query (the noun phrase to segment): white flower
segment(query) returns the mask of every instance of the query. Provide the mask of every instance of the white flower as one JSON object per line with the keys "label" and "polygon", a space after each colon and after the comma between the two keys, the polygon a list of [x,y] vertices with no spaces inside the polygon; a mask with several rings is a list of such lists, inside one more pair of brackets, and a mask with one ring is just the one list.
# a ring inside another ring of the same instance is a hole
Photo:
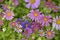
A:
{"label": "white flower", "polygon": [[22,27],[23,26],[20,25],[16,26],[15,31],[19,33],[20,32],[22,32]]}
{"label": "white flower", "polygon": [[60,30],[60,16],[58,17],[57,15],[56,18],[53,18],[53,25],[52,23],[53,28],[57,28],[55,29]]}

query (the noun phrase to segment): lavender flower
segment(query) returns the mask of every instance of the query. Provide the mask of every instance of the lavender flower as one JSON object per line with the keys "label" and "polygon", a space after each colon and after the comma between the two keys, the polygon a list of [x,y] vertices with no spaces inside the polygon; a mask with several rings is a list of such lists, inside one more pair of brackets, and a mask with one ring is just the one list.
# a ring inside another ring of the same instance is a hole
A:
{"label": "lavender flower", "polygon": [[50,14],[49,16],[46,16],[42,15],[40,19],[40,21],[42,24],[42,26],[49,26],[49,23],[53,22],[52,21]]}
{"label": "lavender flower", "polygon": [[30,8],[34,9],[39,7],[38,6],[40,5],[40,0],[26,0],[24,1],[29,3],[25,6],[28,8],[32,7]]}
{"label": "lavender flower", "polygon": [[31,10],[29,16],[32,20],[37,20],[35,21],[39,20],[40,16],[40,14],[39,10]]}
{"label": "lavender flower", "polygon": [[60,30],[60,16],[58,17],[57,15],[56,18],[53,18],[53,25],[52,23],[53,28],[57,28],[55,29]]}
{"label": "lavender flower", "polygon": [[23,37],[24,36],[28,38],[32,33],[32,29],[28,28],[25,28],[23,33]]}

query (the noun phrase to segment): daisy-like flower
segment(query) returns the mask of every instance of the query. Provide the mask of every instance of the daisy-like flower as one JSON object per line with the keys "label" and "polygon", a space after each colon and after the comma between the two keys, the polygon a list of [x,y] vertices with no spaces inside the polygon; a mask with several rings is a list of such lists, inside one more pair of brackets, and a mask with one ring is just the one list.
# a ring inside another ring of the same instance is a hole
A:
{"label": "daisy-like flower", "polygon": [[19,4],[18,0],[11,0],[13,1],[15,6],[17,6]]}
{"label": "daisy-like flower", "polygon": [[31,28],[31,24],[27,21],[26,21],[22,23],[23,28],[28,28],[26,27]]}
{"label": "daisy-like flower", "polygon": [[6,10],[8,10],[8,4],[1,4],[3,9]]}
{"label": "daisy-like flower", "polygon": [[0,26],[2,26],[3,25],[3,21],[1,19],[0,21]]}
{"label": "daisy-like flower", "polygon": [[34,9],[39,7],[38,6],[40,5],[40,0],[25,0],[25,2],[29,3],[25,6],[28,8],[32,7],[30,8]]}
{"label": "daisy-like flower", "polygon": [[54,12],[58,12],[59,7],[57,6],[53,6],[52,9]]}
{"label": "daisy-like flower", "polygon": [[14,28],[17,33],[22,32],[22,26],[20,25],[18,26],[17,26]]}
{"label": "daisy-like flower", "polygon": [[28,38],[32,33],[32,29],[30,28],[25,28],[23,33],[23,37],[24,36]]}
{"label": "daisy-like flower", "polygon": [[49,16],[46,16],[42,15],[40,19],[40,21],[42,24],[42,26],[49,26],[49,23],[53,22],[52,21],[50,14]]}
{"label": "daisy-like flower", "polygon": [[4,18],[6,18],[6,20],[12,20],[14,17],[14,13],[12,11],[8,10],[6,10],[6,12],[4,14]]}
{"label": "daisy-like flower", "polygon": [[40,16],[40,14],[39,10],[31,10],[29,16],[31,19],[36,21],[39,20]]}
{"label": "daisy-like flower", "polygon": [[34,32],[38,32],[38,31],[40,28],[38,23],[36,22],[32,22],[32,26],[31,27],[33,31]]}
{"label": "daisy-like flower", "polygon": [[10,27],[11,25],[14,29],[16,26],[16,22],[14,21],[10,23]]}
{"label": "daisy-like flower", "polygon": [[46,32],[46,36],[48,39],[52,39],[55,35],[55,32],[52,30],[47,30]]}
{"label": "daisy-like flower", "polygon": [[22,23],[22,21],[19,17],[16,21],[17,26],[18,25],[21,25]]}
{"label": "daisy-like flower", "polygon": [[53,28],[57,28],[55,29],[60,30],[60,16],[58,17],[57,15],[56,18],[53,18],[53,25],[52,23]]}
{"label": "daisy-like flower", "polygon": [[44,36],[45,36],[45,35],[43,30],[39,30],[39,32],[38,32],[41,37]]}

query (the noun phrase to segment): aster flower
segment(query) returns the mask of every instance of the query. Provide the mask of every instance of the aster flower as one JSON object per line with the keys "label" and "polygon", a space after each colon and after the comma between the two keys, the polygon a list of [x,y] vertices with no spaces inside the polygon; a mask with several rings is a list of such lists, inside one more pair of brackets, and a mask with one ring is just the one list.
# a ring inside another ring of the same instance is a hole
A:
{"label": "aster flower", "polygon": [[11,0],[13,1],[15,6],[17,6],[19,4],[18,0]]}
{"label": "aster flower", "polygon": [[44,31],[43,30],[39,30],[38,34],[39,32],[39,36],[42,36],[40,37],[45,36]]}
{"label": "aster flower", "polygon": [[52,23],[53,28],[57,28],[55,29],[60,30],[60,16],[58,17],[57,15],[56,18],[53,18],[53,25]]}
{"label": "aster flower", "polygon": [[59,7],[57,6],[53,6],[52,9],[54,12],[58,12]]}
{"label": "aster flower", "polygon": [[21,25],[22,23],[22,21],[19,17],[16,21],[17,26],[18,25]]}
{"label": "aster flower", "polygon": [[3,9],[6,10],[8,10],[8,4],[1,4]]}
{"label": "aster flower", "polygon": [[38,6],[40,5],[40,0],[26,0],[24,1],[29,3],[25,6],[28,8],[32,7],[30,8],[34,9],[39,7]]}
{"label": "aster flower", "polygon": [[31,10],[29,16],[32,20],[37,20],[35,21],[39,20],[40,16],[40,14],[39,10]]}
{"label": "aster flower", "polygon": [[47,30],[46,32],[46,36],[48,39],[52,39],[55,35],[55,32],[52,30]]}
{"label": "aster flower", "polygon": [[17,26],[14,28],[16,32],[19,32],[17,33],[22,32],[22,26],[20,25],[18,26]]}
{"label": "aster flower", "polygon": [[16,22],[14,21],[10,23],[10,27],[11,25],[14,29],[16,26]]}
{"label": "aster flower", "polygon": [[27,21],[26,21],[22,23],[23,28],[28,28],[26,27],[31,28],[31,24]]}
{"label": "aster flower", "polygon": [[50,14],[49,16],[46,16],[42,15],[40,19],[40,21],[42,24],[42,26],[49,26],[49,23],[53,22],[52,21]]}
{"label": "aster flower", "polygon": [[23,37],[24,36],[28,38],[32,33],[32,29],[30,28],[25,28],[23,33]]}
{"label": "aster flower", "polygon": [[39,24],[36,22],[32,22],[31,29],[32,27],[33,32],[37,32],[40,28],[39,29]]}
{"label": "aster flower", "polygon": [[3,25],[3,21],[1,19],[0,21],[0,26],[2,26]]}
{"label": "aster flower", "polygon": [[12,11],[8,10],[6,10],[6,12],[4,14],[4,18],[6,18],[6,20],[12,20],[14,17],[14,13]]}

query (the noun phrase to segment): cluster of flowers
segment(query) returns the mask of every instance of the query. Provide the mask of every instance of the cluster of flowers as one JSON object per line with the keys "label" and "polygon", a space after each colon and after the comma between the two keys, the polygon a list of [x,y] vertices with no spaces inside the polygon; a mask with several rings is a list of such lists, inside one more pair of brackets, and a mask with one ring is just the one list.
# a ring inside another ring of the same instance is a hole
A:
{"label": "cluster of flowers", "polygon": [[[22,33],[23,38],[21,39],[24,40],[29,40],[24,38],[29,38],[32,34],[37,33],[38,33],[38,36],[42,36],[40,37],[44,36],[48,38],[48,39],[52,39],[55,35],[54,28],[57,28],[55,29],[60,30],[60,16],[57,16],[54,18],[53,19],[51,15],[44,15],[41,11],[40,13],[38,9],[35,8],[38,8],[40,4],[40,0],[25,0],[25,2],[29,3],[25,6],[28,8],[32,8],[32,9],[28,15],[23,17],[23,19],[19,18],[15,20],[10,22],[9,27],[10,25],[12,29],[13,28],[17,33]],[[0,27],[4,25],[4,23],[2,19],[3,18],[4,19],[5,18],[7,20],[12,20],[13,19],[15,15],[14,16],[14,12],[13,12],[9,9],[8,9],[7,5],[2,4],[2,8],[4,9],[4,12],[0,14]],[[52,2],[48,0],[48,2],[45,1],[45,6],[47,6],[51,9],[55,11],[53,12],[58,12],[58,6],[55,6],[55,4],[51,3]],[[43,30],[45,26],[46,28],[51,25],[52,23],[52,29],[46,29],[46,31]],[[13,0],[15,6],[19,5],[18,4],[18,1],[17,0]],[[29,21],[30,20],[32,21]]]}

